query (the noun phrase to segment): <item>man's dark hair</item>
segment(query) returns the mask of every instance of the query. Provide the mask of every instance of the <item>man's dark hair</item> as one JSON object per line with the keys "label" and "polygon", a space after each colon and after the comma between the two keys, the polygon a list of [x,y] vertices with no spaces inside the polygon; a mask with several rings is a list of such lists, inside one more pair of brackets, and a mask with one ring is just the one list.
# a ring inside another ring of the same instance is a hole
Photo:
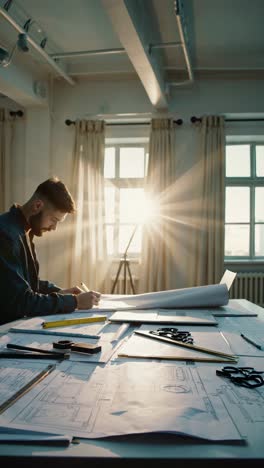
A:
{"label": "man's dark hair", "polygon": [[38,197],[47,199],[56,209],[62,212],[67,213],[73,213],[75,210],[75,204],[73,199],[69,191],[65,185],[57,177],[53,177],[48,179],[39,185],[36,190],[34,195]]}

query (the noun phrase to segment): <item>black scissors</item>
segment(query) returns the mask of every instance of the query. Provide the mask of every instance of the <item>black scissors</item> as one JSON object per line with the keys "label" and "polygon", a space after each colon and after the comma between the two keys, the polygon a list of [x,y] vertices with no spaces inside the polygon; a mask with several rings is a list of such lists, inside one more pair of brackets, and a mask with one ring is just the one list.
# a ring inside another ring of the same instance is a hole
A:
{"label": "black scissors", "polygon": [[251,367],[241,367],[225,366],[220,370],[216,370],[216,375],[229,378],[231,382],[237,385],[243,386],[249,388],[255,388],[260,387],[264,385],[264,381],[262,375],[264,371],[258,371]]}
{"label": "black scissors", "polygon": [[178,328],[172,328],[166,327],[164,328],[160,328],[156,330],[151,330],[150,333],[151,334],[159,336],[168,338],[176,341],[180,341],[184,343],[193,344],[194,341],[192,337],[190,332],[186,331],[179,331]]}

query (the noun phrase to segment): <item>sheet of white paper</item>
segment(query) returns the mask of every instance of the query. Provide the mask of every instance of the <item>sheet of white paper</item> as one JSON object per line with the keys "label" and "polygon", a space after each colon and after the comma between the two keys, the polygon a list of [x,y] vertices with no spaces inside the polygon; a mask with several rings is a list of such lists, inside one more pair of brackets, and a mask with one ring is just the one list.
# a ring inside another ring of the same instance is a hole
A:
{"label": "sheet of white paper", "polygon": [[[118,298],[120,297],[117,295],[107,295],[107,297],[111,297],[111,300],[105,300],[106,295],[102,295],[98,307],[96,305],[93,309],[93,311],[104,312],[116,310],[122,308],[127,309],[134,308],[134,306],[133,305],[129,305],[125,299],[124,301]],[[115,297],[117,297],[117,301],[116,299],[115,301]],[[87,311],[90,312],[91,310]]]}
{"label": "sheet of white paper", "polygon": [[135,321],[140,323],[144,320],[141,319],[151,320],[149,321],[154,321],[157,319],[158,311],[159,310],[153,309],[149,310],[147,310],[141,311],[143,310],[125,311],[118,311],[112,314],[109,319],[114,322],[115,321],[120,322]]}
{"label": "sheet of white paper", "polygon": [[230,290],[231,287],[237,275],[237,272],[233,272],[229,270],[225,270],[225,271],[220,281],[220,284],[226,284],[228,290]]}
{"label": "sheet of white paper", "polygon": [[[220,318],[218,319],[221,325],[221,329],[228,342],[230,343],[230,346],[233,352],[241,356],[257,356],[264,357],[264,348],[263,328],[263,323],[260,317],[240,317],[239,319],[231,317],[222,319]],[[262,350],[260,350],[240,336],[242,334],[251,338],[255,342],[260,344],[263,348]]]}
{"label": "sheet of white paper", "polygon": [[[124,355],[138,357],[148,357],[160,359],[165,359],[170,357],[176,360],[216,360],[217,356],[212,355],[180,346],[153,339],[139,335],[133,334],[118,350],[118,355]],[[188,327],[188,331],[190,331],[194,339],[194,345],[213,350],[221,353],[232,354],[230,347],[219,331],[214,329],[208,331],[207,327],[194,326],[192,327]],[[156,325],[142,325],[138,330],[147,331],[158,329]],[[177,326],[179,330],[187,329],[182,326]]]}
{"label": "sheet of white paper", "polygon": [[249,317],[258,315],[256,311],[252,311],[252,308],[250,309],[245,306],[241,305],[237,300],[233,300],[231,299],[226,306],[223,306],[216,309],[211,309],[211,313],[216,317],[233,317],[231,316],[238,317],[249,316]]}
{"label": "sheet of white paper", "polygon": [[154,364],[131,363],[96,369],[88,381],[87,376],[87,364],[64,365],[50,377],[42,387],[32,392],[6,411],[0,419],[0,424],[25,429],[29,424],[31,429],[52,433],[60,433],[63,427],[69,434],[81,437],[94,438],[118,435],[151,432],[165,432],[188,435],[209,440],[240,440],[241,436],[227,413],[224,406],[218,397],[207,398],[195,368]]}
{"label": "sheet of white paper", "polygon": [[[144,309],[159,308],[178,308],[213,307],[225,305],[228,303],[228,290],[226,284],[218,284],[214,285],[202,286],[197,287],[163,291],[133,295],[102,295],[102,299],[105,303],[113,301],[116,303],[120,301],[125,302],[127,306],[131,307]],[[124,308],[120,306],[116,308],[118,309]]]}
{"label": "sheet of white paper", "polygon": [[201,312],[192,310],[187,312],[183,309],[178,312],[178,309],[154,309],[142,310],[138,309],[135,311],[118,311],[113,314],[109,319],[110,321],[125,322],[152,323],[190,324],[205,325],[217,325],[215,318],[208,314],[207,316]]}
{"label": "sheet of white paper", "polygon": [[[251,317],[258,316],[258,312],[254,311],[245,305],[240,304],[237,300],[233,300],[231,299],[226,306],[212,307],[208,308],[202,307],[196,308],[184,308],[180,309],[180,308],[174,309],[178,316],[183,316],[188,315],[193,316],[197,315],[197,317],[209,318],[214,317]],[[167,309],[167,314],[171,309]]]}

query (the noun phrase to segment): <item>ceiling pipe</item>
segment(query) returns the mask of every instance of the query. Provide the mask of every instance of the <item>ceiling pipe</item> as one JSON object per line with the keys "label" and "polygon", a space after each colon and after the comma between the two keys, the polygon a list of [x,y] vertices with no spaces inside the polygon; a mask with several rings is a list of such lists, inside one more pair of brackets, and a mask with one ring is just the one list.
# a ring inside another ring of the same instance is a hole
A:
{"label": "ceiling pipe", "polygon": [[54,59],[67,58],[82,57],[91,56],[104,55],[121,54],[126,52],[124,48],[114,48],[112,49],[103,49],[95,50],[79,51],[60,53],[56,53],[49,55]]}
{"label": "ceiling pipe", "polygon": [[[100,49],[96,50],[76,51],[62,53],[58,53],[50,54],[50,56],[54,59],[72,58],[79,57],[94,56],[103,55],[107,55],[122,54],[127,52],[124,48],[113,48],[111,49]],[[182,42],[167,42],[163,43],[149,44],[149,53],[151,53],[152,49],[170,48],[174,47],[178,47],[183,45]]]}
{"label": "ceiling pipe", "polygon": [[187,70],[188,74],[188,80],[186,80],[178,82],[169,82],[168,85],[179,86],[193,83],[194,79],[193,77],[193,73],[191,64],[190,59],[187,43],[187,39],[185,30],[186,30],[184,21],[183,8],[181,2],[181,0],[175,0],[174,3],[174,11],[178,28],[184,56]]}
{"label": "ceiling pipe", "polygon": [[177,42],[169,42],[159,43],[149,44],[149,53],[151,53],[152,49],[157,49],[168,48],[179,47],[183,46],[183,43],[179,41],[175,41]]}
{"label": "ceiling pipe", "polygon": [[[36,43],[28,34],[27,36],[27,41],[48,63],[54,70],[70,84],[73,85],[75,84],[75,81],[57,65],[57,63],[45,52],[43,48]],[[0,7],[0,15],[4,17],[9,23],[12,26],[17,30],[20,34],[25,32],[24,28],[22,27],[15,21],[13,19],[7,12],[7,11]]]}

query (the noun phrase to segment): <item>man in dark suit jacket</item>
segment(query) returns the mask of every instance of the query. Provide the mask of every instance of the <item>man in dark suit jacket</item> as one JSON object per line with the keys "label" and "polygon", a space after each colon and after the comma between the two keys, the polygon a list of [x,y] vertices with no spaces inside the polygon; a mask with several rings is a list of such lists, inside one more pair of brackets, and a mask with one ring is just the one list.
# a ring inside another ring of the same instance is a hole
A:
{"label": "man in dark suit jacket", "polygon": [[9,211],[0,215],[0,324],[27,316],[36,316],[71,312],[77,309],[88,309],[99,303],[100,294],[93,291],[84,292],[77,286],[64,290],[49,281],[43,281],[39,279],[39,266],[33,240],[34,236],[40,237],[47,231],[56,230],[57,224],[63,221],[68,214],[75,211],[74,202],[66,186],[58,178],[51,178],[39,185],[30,199],[23,206],[13,205]]}

